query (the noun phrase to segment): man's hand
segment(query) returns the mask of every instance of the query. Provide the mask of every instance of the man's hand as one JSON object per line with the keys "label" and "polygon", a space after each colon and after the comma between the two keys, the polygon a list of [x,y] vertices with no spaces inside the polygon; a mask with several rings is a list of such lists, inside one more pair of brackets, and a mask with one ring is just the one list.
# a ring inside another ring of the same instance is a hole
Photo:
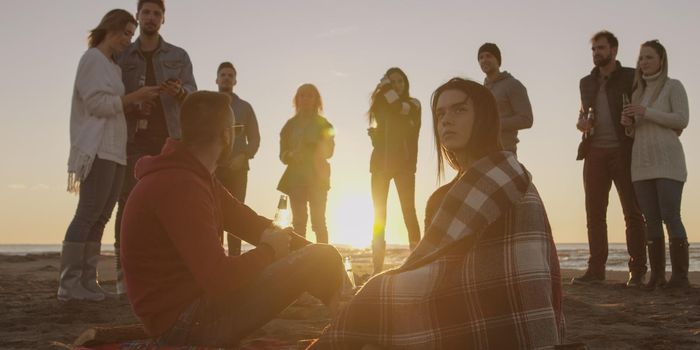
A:
{"label": "man's hand", "polygon": [[589,128],[590,130],[591,123],[585,118],[579,118],[577,123],[576,126],[578,130],[584,133],[588,132]]}
{"label": "man's hand", "polygon": [[275,255],[275,260],[281,259],[289,254],[289,249],[291,237],[287,230],[291,230],[291,228],[280,229],[280,228],[275,226],[271,226],[262,233],[260,241],[261,244],[266,244],[272,247],[274,251]]}
{"label": "man's hand", "polygon": [[161,86],[162,91],[169,95],[173,97],[177,97],[181,92],[182,88],[182,82],[178,79],[168,79],[168,80],[162,83]]}

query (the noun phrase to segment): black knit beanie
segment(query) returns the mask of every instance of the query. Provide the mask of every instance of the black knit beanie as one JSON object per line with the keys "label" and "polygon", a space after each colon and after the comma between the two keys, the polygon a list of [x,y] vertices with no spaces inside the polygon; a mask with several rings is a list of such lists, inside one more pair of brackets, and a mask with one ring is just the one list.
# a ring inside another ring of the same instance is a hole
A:
{"label": "black knit beanie", "polygon": [[495,56],[498,62],[499,66],[500,66],[502,61],[501,57],[501,53],[499,49],[496,44],[492,43],[485,43],[478,49],[477,60],[478,58],[482,52],[488,52]]}

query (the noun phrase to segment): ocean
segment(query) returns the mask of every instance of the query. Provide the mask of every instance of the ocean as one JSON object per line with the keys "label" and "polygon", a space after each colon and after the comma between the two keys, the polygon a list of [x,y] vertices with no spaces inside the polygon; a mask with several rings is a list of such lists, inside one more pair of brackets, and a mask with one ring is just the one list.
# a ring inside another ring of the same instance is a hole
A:
{"label": "ocean", "polygon": [[[587,243],[569,243],[565,244],[558,244],[557,247],[561,268],[568,269],[584,270],[586,268],[588,255],[588,247]],[[58,253],[61,249],[61,245],[0,245],[0,254],[7,255],[20,255],[50,253]],[[609,245],[609,254],[607,266],[608,270],[621,271],[627,271],[627,261],[628,257],[625,243],[613,243]],[[690,271],[700,271],[700,243],[690,243]],[[114,254],[113,245],[103,245],[103,254],[107,255]],[[408,245],[390,245],[389,249],[408,249]],[[670,271],[670,259],[667,252],[667,270]],[[244,243],[243,250],[249,248]],[[341,248],[349,248],[351,247],[340,245]]]}

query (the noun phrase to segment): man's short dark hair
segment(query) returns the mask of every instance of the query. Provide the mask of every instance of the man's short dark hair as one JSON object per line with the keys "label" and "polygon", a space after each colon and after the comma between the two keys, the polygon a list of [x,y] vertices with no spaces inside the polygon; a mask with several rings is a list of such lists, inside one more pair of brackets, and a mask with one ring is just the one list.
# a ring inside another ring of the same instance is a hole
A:
{"label": "man's short dark hair", "polygon": [[226,61],[224,62],[223,62],[219,65],[217,71],[217,75],[222,69],[227,68],[229,68],[233,70],[235,75],[236,74],[237,74],[236,70],[232,63],[227,61]]}
{"label": "man's short dark hair", "polygon": [[591,43],[592,43],[602,38],[605,38],[608,42],[611,48],[617,48],[619,44],[618,40],[614,34],[606,30],[602,30],[593,35],[591,39]]}
{"label": "man's short dark hair", "polygon": [[188,145],[206,145],[218,138],[222,131],[232,126],[234,122],[232,113],[230,109],[230,98],[227,94],[210,91],[198,91],[189,95],[183,103],[181,110],[181,118],[182,142]]}
{"label": "man's short dark hair", "polygon": [[139,12],[145,3],[151,3],[155,4],[160,7],[163,12],[165,12],[165,9],[164,0],[139,0],[137,4],[137,12]]}

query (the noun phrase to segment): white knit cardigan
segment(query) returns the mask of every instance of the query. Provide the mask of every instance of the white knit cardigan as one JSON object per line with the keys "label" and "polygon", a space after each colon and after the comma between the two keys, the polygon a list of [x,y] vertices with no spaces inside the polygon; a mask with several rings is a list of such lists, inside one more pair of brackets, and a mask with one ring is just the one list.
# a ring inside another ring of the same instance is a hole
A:
{"label": "white knit cardigan", "polygon": [[[679,135],[683,129],[687,127],[689,120],[689,108],[687,94],[681,82],[677,80],[669,78],[660,83],[658,75],[645,78],[647,85],[641,103],[646,109],[644,116],[636,120],[634,132],[634,140],[632,152],[631,175],[632,181],[638,181],[651,179],[664,178],[685,182],[687,178],[687,172],[683,148],[679,139]],[[664,84],[656,100],[650,103],[651,97],[658,83]]]}
{"label": "white knit cardigan", "polygon": [[81,58],[77,70],[73,93],[70,121],[70,150],[68,162],[68,192],[78,192],[80,183],[89,175],[95,157],[115,162],[122,165],[126,165],[126,153],[127,131],[125,116],[121,99],[125,91],[120,67],[109,59],[97,48],[89,48]]}

